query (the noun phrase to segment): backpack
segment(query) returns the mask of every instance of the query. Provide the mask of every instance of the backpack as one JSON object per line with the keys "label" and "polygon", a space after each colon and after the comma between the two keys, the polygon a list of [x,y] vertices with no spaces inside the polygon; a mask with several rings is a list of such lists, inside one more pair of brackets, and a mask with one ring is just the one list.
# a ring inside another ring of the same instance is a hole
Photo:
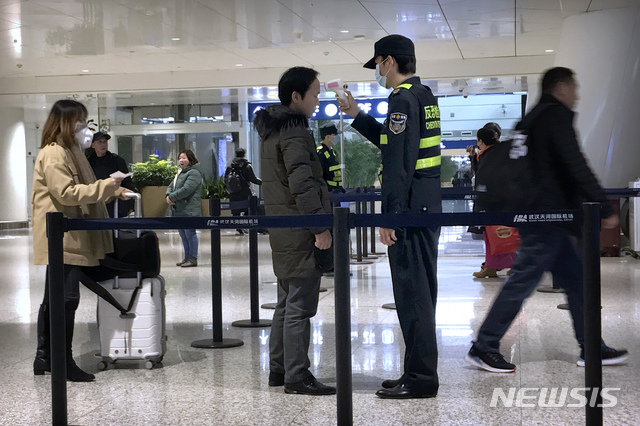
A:
{"label": "backpack", "polygon": [[534,166],[530,149],[530,130],[534,127],[537,117],[550,105],[540,105],[530,113],[527,121],[531,123],[528,128],[513,131],[502,141],[491,146],[490,164],[484,164],[480,163],[476,175],[477,210],[494,211],[508,211],[527,210],[533,208],[536,197],[536,183]]}
{"label": "backpack", "polygon": [[246,185],[245,186],[245,181],[242,175],[242,169],[231,166],[229,172],[225,178],[225,182],[227,189],[230,194],[236,193],[242,191]]}

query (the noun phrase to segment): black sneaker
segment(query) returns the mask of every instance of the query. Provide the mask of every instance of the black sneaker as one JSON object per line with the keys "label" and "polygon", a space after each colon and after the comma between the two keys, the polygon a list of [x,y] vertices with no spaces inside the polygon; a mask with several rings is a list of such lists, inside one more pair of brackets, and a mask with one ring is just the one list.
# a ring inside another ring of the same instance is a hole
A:
{"label": "black sneaker", "polygon": [[466,362],[473,366],[492,372],[499,373],[510,373],[515,371],[516,367],[514,364],[508,363],[500,353],[495,353],[483,352],[477,349],[474,343],[465,358]]}
{"label": "black sneaker", "polygon": [[[602,365],[615,365],[624,363],[628,357],[628,350],[625,349],[617,350],[608,346],[603,344],[601,350]],[[579,359],[577,362],[577,366],[583,367],[585,366],[584,353],[584,349],[582,346],[581,349]]]}

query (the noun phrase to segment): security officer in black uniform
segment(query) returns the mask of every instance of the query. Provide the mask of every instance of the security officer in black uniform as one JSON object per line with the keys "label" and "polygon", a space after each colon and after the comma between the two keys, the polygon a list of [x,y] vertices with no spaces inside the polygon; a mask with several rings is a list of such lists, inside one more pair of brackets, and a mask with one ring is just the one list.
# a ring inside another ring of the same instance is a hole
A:
{"label": "security officer in black uniform", "polygon": [[321,144],[317,146],[317,150],[320,161],[323,168],[323,177],[327,184],[330,192],[343,192],[342,183],[342,173],[334,151],[333,150],[333,144],[335,137],[338,133],[336,126],[331,122],[320,127],[320,136],[322,140]]}
{"label": "security officer in black uniform", "polygon": [[[422,85],[419,77],[414,75],[416,62],[413,42],[402,35],[389,35],[375,43],[374,57],[363,66],[376,70],[376,79],[381,86],[394,89],[389,97],[388,114],[383,125],[360,110],[349,92],[347,101],[339,100],[341,110],[355,118],[351,126],[380,148],[382,152],[382,213],[389,214],[416,212],[441,213],[440,168],[440,116],[437,101],[429,88]],[[435,314],[437,291],[436,264],[440,227],[423,228],[398,227],[394,229],[380,228],[380,241],[389,247],[388,251],[397,313],[405,342],[404,373],[400,379],[383,381],[383,388],[375,393],[382,398],[424,398],[436,396],[438,390],[436,329]]]}

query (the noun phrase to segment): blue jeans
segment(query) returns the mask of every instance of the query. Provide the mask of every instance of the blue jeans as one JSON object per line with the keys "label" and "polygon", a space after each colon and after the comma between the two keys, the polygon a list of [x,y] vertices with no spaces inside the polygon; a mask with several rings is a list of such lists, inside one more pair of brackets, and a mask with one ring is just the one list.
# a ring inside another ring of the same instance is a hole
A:
{"label": "blue jeans", "polygon": [[536,289],[543,273],[547,271],[552,272],[554,282],[565,290],[570,313],[573,321],[575,336],[581,346],[584,341],[583,271],[581,255],[577,246],[576,238],[571,236],[567,230],[549,225],[518,227],[521,237],[521,245],[510,275],[502,287],[480,329],[475,345],[479,350],[487,352],[499,352],[500,341],[520,310],[525,299]]}
{"label": "blue jeans", "polygon": [[182,240],[184,251],[184,258],[187,259],[192,258],[197,260],[198,254],[198,240],[197,235],[195,229],[180,229],[179,234]]}

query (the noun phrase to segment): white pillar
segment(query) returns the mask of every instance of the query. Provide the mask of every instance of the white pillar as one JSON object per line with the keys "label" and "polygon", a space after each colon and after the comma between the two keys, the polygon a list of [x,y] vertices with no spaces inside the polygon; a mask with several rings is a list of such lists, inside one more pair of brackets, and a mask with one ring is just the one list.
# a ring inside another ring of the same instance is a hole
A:
{"label": "white pillar", "polygon": [[640,176],[640,164],[637,153],[638,141],[637,129],[640,116],[638,104],[640,97],[640,6],[626,8],[612,9],[571,16],[564,21],[558,50],[555,59],[555,65],[568,67],[576,72],[579,90],[576,125],[586,156],[605,187],[627,187],[629,182]]}
{"label": "white pillar", "polygon": [[26,222],[28,218],[27,201],[27,179],[31,179],[31,176],[27,177],[26,156],[26,147],[25,126],[23,121],[24,113],[22,108],[10,107],[1,107],[0,112],[0,183],[0,222]]}

